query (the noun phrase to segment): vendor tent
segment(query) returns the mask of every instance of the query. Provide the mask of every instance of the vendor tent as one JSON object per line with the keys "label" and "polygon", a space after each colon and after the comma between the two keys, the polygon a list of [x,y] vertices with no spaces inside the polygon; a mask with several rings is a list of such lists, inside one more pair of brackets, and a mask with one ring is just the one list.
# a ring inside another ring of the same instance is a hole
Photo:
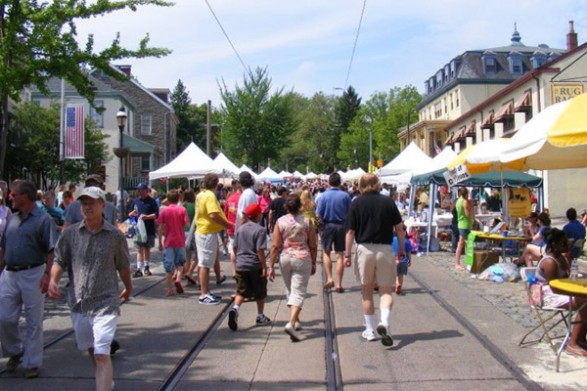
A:
{"label": "vendor tent", "polygon": [[571,99],[549,106],[535,116],[518,130],[500,156],[501,162],[513,164],[520,170],[534,169],[543,170],[587,167],[587,94],[582,94]]}
{"label": "vendor tent", "polygon": [[[489,187],[498,188],[503,186],[508,187],[538,187],[542,186],[542,178],[521,172],[510,171],[501,173],[497,172],[492,172],[473,175],[467,179],[458,183],[458,186],[475,187]],[[411,184],[415,186],[432,184],[439,185],[448,185],[443,174],[448,170],[445,168],[434,172],[411,177]]]}
{"label": "vendor tent", "polygon": [[258,175],[250,168],[245,164],[243,164],[239,169],[238,173],[245,171],[250,173],[253,177],[253,178],[257,179]]}
{"label": "vendor tent", "polygon": [[283,181],[283,178],[273,170],[269,167],[266,168],[266,169],[257,175],[257,179],[259,180],[271,182],[279,182]]}
{"label": "vendor tent", "polygon": [[424,153],[413,141],[395,158],[385,166],[379,169],[377,173],[381,176],[396,175],[417,170],[429,164],[432,159]]}
{"label": "vendor tent", "polygon": [[439,154],[432,158],[429,164],[422,166],[412,172],[412,175],[418,175],[433,172],[447,167],[449,163],[457,157],[457,153],[453,151],[450,147],[445,147]]}
{"label": "vendor tent", "polygon": [[312,172],[310,172],[306,175],[306,179],[309,180],[313,180],[318,178],[318,175]]}
{"label": "vendor tent", "polygon": [[226,173],[230,175],[238,175],[240,172],[239,168],[231,161],[221,152],[215,157],[214,161],[224,173]]}
{"label": "vendor tent", "polygon": [[192,142],[173,160],[171,162],[155,171],[149,172],[149,180],[152,181],[161,178],[186,177],[202,177],[209,173],[222,174],[222,168],[217,164]]}

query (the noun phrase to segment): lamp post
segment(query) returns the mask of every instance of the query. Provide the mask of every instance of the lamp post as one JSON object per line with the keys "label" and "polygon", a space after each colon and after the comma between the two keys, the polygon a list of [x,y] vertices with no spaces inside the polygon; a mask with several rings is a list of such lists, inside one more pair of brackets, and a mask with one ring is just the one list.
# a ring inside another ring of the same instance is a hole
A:
{"label": "lamp post", "polygon": [[124,221],[125,213],[125,209],[123,193],[123,158],[128,154],[128,149],[123,147],[123,134],[127,119],[127,114],[125,110],[124,106],[121,106],[117,114],[116,113],[117,122],[120,133],[119,144],[119,148],[114,148],[114,153],[119,159],[119,193],[118,202],[120,202],[120,221]]}
{"label": "lamp post", "polygon": [[369,160],[368,171],[371,172],[369,173],[374,172],[374,168],[372,164],[373,159],[372,156],[372,129],[370,126],[369,131]]}

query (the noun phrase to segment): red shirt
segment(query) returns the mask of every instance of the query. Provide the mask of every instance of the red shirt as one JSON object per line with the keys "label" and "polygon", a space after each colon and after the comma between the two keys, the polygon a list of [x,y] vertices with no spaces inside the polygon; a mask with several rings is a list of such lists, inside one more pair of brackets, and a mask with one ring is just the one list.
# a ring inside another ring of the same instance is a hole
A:
{"label": "red shirt", "polygon": [[241,196],[241,192],[236,192],[229,196],[225,202],[224,211],[228,221],[231,223],[233,228],[227,229],[227,233],[230,235],[234,235],[235,231],[234,230],[236,223],[237,212],[238,208],[239,200]]}
{"label": "red shirt", "polygon": [[170,204],[161,211],[156,223],[165,225],[165,231],[164,248],[181,248],[185,247],[185,241],[184,226],[190,222],[185,208],[177,204]]}

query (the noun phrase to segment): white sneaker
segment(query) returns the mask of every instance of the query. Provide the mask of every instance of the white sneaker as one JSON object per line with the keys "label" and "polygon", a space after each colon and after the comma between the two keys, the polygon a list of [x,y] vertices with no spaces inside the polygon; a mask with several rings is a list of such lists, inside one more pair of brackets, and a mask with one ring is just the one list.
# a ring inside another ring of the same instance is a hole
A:
{"label": "white sneaker", "polygon": [[378,340],[373,330],[364,330],[362,334],[362,337],[368,341],[370,342]]}
{"label": "white sneaker", "polygon": [[393,340],[389,332],[388,327],[383,324],[384,323],[380,323],[377,327],[377,332],[381,337],[381,341],[384,346],[389,347],[393,346]]}
{"label": "white sneaker", "polygon": [[295,330],[293,326],[289,323],[287,323],[284,329],[285,332],[289,335],[292,342],[299,342],[301,339],[297,332]]}
{"label": "white sneaker", "polygon": [[294,326],[294,329],[297,331],[302,330],[302,324],[301,326],[300,322],[296,322]]}

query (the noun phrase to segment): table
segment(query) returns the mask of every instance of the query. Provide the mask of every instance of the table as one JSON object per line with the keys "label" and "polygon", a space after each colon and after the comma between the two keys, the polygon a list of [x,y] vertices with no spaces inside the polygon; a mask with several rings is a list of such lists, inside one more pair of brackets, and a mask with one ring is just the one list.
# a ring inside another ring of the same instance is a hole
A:
{"label": "table", "polygon": [[506,241],[516,241],[518,245],[518,250],[519,252],[520,245],[526,242],[530,242],[532,239],[528,237],[519,235],[505,236],[503,234],[491,233],[486,233],[479,231],[471,231],[475,238],[476,239],[480,239],[488,241],[497,241],[501,242],[502,257],[505,261],[506,257]]}
{"label": "table", "polygon": [[569,341],[573,324],[573,315],[583,310],[587,305],[587,278],[582,278],[574,279],[566,278],[564,279],[556,279],[549,281],[549,285],[554,293],[565,295],[572,297],[585,299],[585,302],[581,306],[574,310],[573,309],[572,300],[569,300],[568,316],[567,321],[568,329],[565,337],[557,353],[557,362],[556,369],[559,373],[560,363],[560,357],[568,342]]}
{"label": "table", "polygon": [[[407,233],[411,233],[414,229],[415,228],[424,228],[424,232],[426,230],[428,226],[427,222],[416,221],[412,219],[403,220],[406,227]],[[437,224],[433,222],[431,226],[431,236],[433,237],[437,237]]]}

